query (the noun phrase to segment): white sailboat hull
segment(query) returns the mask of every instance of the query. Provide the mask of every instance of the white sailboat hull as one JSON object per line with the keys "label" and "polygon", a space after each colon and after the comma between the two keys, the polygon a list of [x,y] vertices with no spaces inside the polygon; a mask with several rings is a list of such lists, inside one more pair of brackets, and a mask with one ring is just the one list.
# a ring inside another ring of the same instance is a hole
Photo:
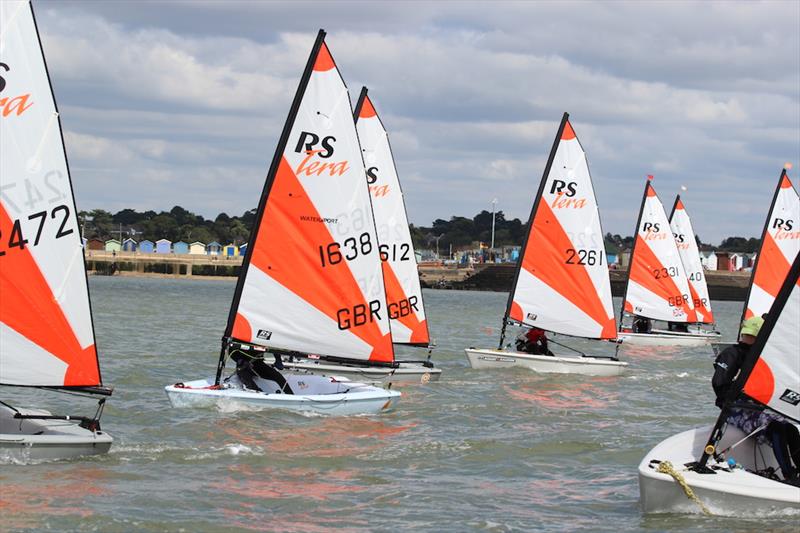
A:
{"label": "white sailboat hull", "polygon": [[518,367],[524,367],[542,373],[578,374],[593,376],[616,376],[623,373],[629,363],[603,358],[536,355],[512,351],[470,348],[465,350],[466,355],[471,367],[475,369],[488,369]]}
{"label": "white sailboat hull", "polygon": [[[777,467],[771,448],[767,445],[758,445],[750,437],[726,455],[735,459],[743,468],[730,469],[726,463],[718,463],[713,459],[709,460],[708,466],[716,469],[714,474],[701,474],[687,469],[685,465],[700,458],[712,428],[710,426],[690,430],[670,437],[656,446],[644,457],[638,468],[641,503],[643,510],[648,513],[673,512],[700,513],[698,504],[688,499],[684,491],[670,475],[657,472],[658,462],[669,461],[682,476],[695,494],[713,514],[760,515],[791,509],[800,509],[800,488],[763,477],[746,470],[754,468],[753,457],[759,457],[758,469],[767,466]],[[717,449],[722,450],[745,437],[744,433],[729,425]]]}
{"label": "white sailboat hull", "polygon": [[0,463],[17,463],[22,464],[71,459],[84,456],[103,454],[108,453],[114,439],[110,435],[102,431],[94,432],[81,427],[72,421],[58,420],[14,419],[15,412],[30,415],[52,415],[48,411],[36,409],[12,409],[4,405],[0,405]]}
{"label": "white sailboat hull", "polygon": [[[275,409],[314,414],[337,416],[376,414],[391,408],[400,397],[401,393],[347,380],[343,378],[333,379],[329,377],[310,375],[294,375],[288,374],[284,376],[296,394],[268,393],[244,388],[236,378],[232,378],[220,388],[214,388],[214,378],[209,378],[186,382],[165,387],[166,393],[173,407],[179,408],[192,407],[217,407],[227,409],[246,408]],[[278,388],[274,383],[256,379],[257,384],[265,391]],[[272,389],[265,387],[265,383],[273,385]]]}
{"label": "white sailboat hull", "polygon": [[718,332],[705,332],[695,333],[669,332],[661,330],[655,330],[651,333],[619,332],[619,339],[623,345],[652,346],[682,346],[691,347],[708,345],[714,342],[718,342],[721,336]]}
{"label": "white sailboat hull", "polygon": [[373,384],[387,384],[391,383],[402,384],[423,384],[440,380],[442,369],[426,367],[418,363],[404,363],[400,362],[397,368],[341,364],[325,361],[301,360],[297,361],[283,362],[283,366],[289,370],[299,370],[322,376],[339,376],[359,382]]}

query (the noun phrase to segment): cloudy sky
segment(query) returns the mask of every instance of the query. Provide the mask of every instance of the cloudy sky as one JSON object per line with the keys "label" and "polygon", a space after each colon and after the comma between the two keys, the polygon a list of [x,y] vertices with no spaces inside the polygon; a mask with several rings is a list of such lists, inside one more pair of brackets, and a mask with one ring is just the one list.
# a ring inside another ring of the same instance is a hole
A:
{"label": "cloudy sky", "polygon": [[526,219],[562,113],[567,111],[588,156],[606,231],[632,235],[646,174],[655,174],[655,186],[668,210],[679,188],[702,240],[716,243],[727,235],[758,236],[780,171],[786,161],[795,164],[789,175],[797,184],[800,162],[800,1],[732,2],[483,2],[431,1],[417,2],[101,1],[38,0],[34,6],[62,118],[79,208],[162,210],[177,204],[210,218],[223,211],[235,215],[254,207],[298,82],[318,28],[328,31],[327,41],[355,100],[362,85],[366,85],[389,132],[412,223],[428,226],[433,219],[475,215],[495,198],[506,216]]}

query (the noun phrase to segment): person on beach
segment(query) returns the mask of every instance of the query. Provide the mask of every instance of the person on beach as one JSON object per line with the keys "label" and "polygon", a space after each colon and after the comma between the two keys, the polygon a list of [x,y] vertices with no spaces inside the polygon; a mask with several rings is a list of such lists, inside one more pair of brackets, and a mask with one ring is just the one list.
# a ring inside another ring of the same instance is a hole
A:
{"label": "person on beach", "polygon": [[[730,406],[727,423],[739,429],[748,435],[754,435],[760,444],[768,443],[772,449],[785,481],[794,485],[800,485],[800,432],[792,423],[776,413],[764,409],[763,405],[742,398]],[[720,409],[724,408],[729,393],[764,322],[764,316],[752,317],[744,321],[740,330],[739,342],[721,351],[714,362],[714,374],[712,378],[712,384],[716,397],[715,403]]]}
{"label": "person on beach", "polygon": [[537,355],[548,355],[552,356],[553,354],[548,348],[548,343],[545,331],[535,327],[533,327],[519,334],[516,339],[516,347],[517,351]]}

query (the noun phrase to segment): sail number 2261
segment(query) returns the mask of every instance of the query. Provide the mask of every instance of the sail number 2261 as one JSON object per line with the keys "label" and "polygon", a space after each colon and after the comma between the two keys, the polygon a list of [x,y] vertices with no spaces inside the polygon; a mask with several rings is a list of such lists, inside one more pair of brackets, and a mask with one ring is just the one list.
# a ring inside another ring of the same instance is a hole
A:
{"label": "sail number 2261", "polygon": [[[73,233],[73,229],[65,229],[69,219],[70,213],[69,207],[65,205],[59,205],[54,208],[48,214],[48,211],[43,211],[32,214],[27,217],[27,221],[36,221],[38,224],[33,242],[30,246],[37,246],[44,232],[46,224],[48,227],[58,224],[58,228],[54,235],[56,239],[64,237]],[[15,247],[22,251],[29,245],[30,239],[24,237],[20,220],[18,219],[13,221],[9,235],[4,236],[0,230],[0,256],[5,256],[7,252],[11,252]],[[2,249],[1,246],[5,246],[7,250]],[[52,224],[46,221],[53,220]],[[48,230],[52,232],[53,228]]]}
{"label": "sail number 2261", "polygon": [[356,237],[351,237],[344,239],[341,243],[333,241],[325,246],[321,245],[318,247],[321,266],[324,267],[341,263],[343,259],[351,261],[362,255],[367,255],[372,252],[373,247],[369,232],[365,232]]}
{"label": "sail number 2261", "polygon": [[576,249],[570,248],[566,250],[567,256],[565,263],[567,264],[586,265],[592,266],[596,264],[601,265],[603,264],[603,250],[596,250]]}

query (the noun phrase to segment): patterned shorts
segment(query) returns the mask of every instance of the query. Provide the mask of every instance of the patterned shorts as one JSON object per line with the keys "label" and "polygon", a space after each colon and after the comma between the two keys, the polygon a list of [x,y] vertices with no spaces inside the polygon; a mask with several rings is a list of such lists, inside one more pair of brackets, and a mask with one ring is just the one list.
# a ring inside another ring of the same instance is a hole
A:
{"label": "patterned shorts", "polygon": [[[757,410],[733,408],[727,420],[728,424],[736,427],[748,435],[759,428],[764,428],[774,421],[783,421],[784,419],[779,415]],[[756,436],[757,441],[760,445],[768,442],[764,431],[760,431]]]}

